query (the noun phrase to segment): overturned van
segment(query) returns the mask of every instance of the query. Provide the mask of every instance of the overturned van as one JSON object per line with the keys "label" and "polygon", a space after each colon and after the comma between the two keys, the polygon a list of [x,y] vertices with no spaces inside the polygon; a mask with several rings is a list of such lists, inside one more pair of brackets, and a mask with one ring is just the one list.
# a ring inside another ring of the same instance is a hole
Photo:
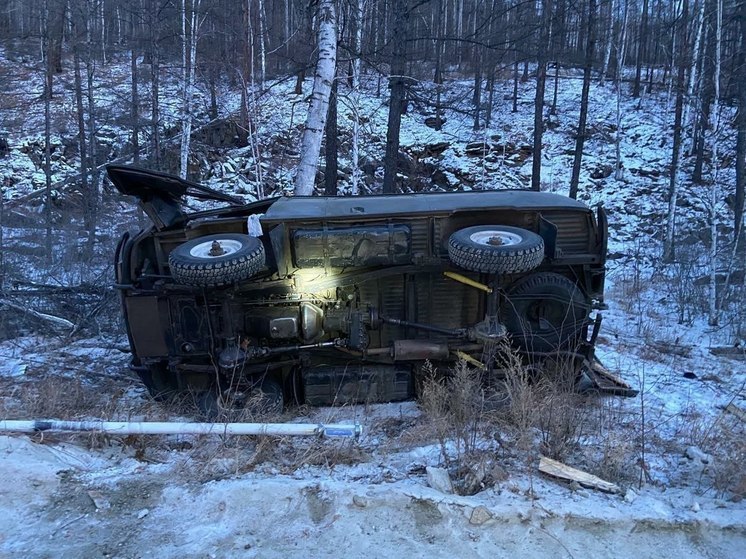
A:
{"label": "overturned van", "polygon": [[[261,394],[275,406],[294,402],[315,405],[402,400],[414,396],[417,373],[425,359],[442,366],[465,358],[488,377],[501,374],[495,352],[510,347],[533,367],[561,355],[572,375],[598,388],[619,393],[630,392],[622,382],[604,383],[593,355],[603,301],[607,226],[604,212],[557,194],[512,190],[345,197],[282,197],[244,204],[230,196],[172,176],[127,166],[108,166],[108,175],[120,193],[135,196],[153,225],[135,234],[124,233],[115,256],[116,277],[133,356],[131,366],[155,398],[191,391],[207,404],[226,394]],[[225,202],[224,208],[186,213],[183,202],[188,196]]]}

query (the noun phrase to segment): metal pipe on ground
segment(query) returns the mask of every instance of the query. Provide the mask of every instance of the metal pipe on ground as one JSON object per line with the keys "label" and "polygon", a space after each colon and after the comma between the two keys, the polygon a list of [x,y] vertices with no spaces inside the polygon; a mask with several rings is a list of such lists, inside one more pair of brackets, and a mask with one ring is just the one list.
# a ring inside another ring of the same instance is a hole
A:
{"label": "metal pipe on ground", "polygon": [[282,423],[187,423],[165,422],[122,422],[88,421],[38,420],[0,420],[0,432],[19,432],[28,433],[49,431],[66,432],[96,432],[126,435],[158,435],[181,434],[208,435],[253,435],[276,436],[314,436],[334,438],[358,438],[362,433],[362,427],[358,424],[304,424]]}

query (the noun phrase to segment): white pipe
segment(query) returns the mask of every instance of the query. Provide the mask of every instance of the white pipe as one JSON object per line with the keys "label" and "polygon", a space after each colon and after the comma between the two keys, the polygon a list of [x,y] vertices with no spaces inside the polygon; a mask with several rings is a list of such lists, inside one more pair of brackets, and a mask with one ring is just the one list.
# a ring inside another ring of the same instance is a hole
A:
{"label": "white pipe", "polygon": [[292,436],[360,437],[363,428],[358,424],[304,424],[282,423],[186,423],[164,422],[108,422],[104,421],[22,420],[0,420],[0,432],[7,432],[78,431],[112,433],[126,435],[138,434],[143,435],[182,434],[249,435]]}

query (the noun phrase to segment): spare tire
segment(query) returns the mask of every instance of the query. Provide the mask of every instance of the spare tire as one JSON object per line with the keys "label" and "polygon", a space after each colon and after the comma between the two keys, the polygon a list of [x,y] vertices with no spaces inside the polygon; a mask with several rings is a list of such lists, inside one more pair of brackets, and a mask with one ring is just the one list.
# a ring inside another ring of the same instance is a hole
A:
{"label": "spare tire", "polygon": [[206,287],[228,285],[251,277],[265,266],[265,251],[260,239],[243,234],[225,233],[200,237],[179,245],[169,254],[169,266],[175,281],[182,284]]}
{"label": "spare tire", "polygon": [[566,277],[556,273],[547,272],[533,274],[518,281],[509,290],[500,310],[500,317],[514,343],[524,350],[530,352],[550,352],[576,344],[587,322],[590,309],[590,302],[577,285]]}
{"label": "spare tire", "polygon": [[544,256],[544,243],[540,236],[524,229],[506,226],[487,225],[470,227],[457,231],[450,236],[448,244],[448,251],[451,262],[464,269],[478,272],[504,274],[527,272],[534,269],[540,265]]}

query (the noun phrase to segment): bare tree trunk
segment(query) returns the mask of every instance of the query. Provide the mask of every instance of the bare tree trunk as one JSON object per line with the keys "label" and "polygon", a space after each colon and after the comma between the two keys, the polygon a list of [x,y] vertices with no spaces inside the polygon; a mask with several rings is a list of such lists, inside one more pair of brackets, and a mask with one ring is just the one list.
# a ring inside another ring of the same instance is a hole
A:
{"label": "bare tree trunk", "polygon": [[139,163],[139,153],[140,149],[139,140],[139,134],[140,128],[138,79],[137,56],[134,44],[135,40],[133,36],[131,48],[131,108],[132,134],[131,138],[133,153],[133,160],[135,164]]}
{"label": "bare tree trunk", "polygon": [[6,187],[10,186],[11,178],[7,177],[2,179],[3,182],[0,183],[0,292],[4,291],[6,270],[5,265],[5,260],[4,231],[3,227],[5,222],[4,206],[5,198],[5,193]]}
{"label": "bare tree trunk", "polygon": [[[79,49],[79,45],[76,39],[76,43],[73,48],[74,60],[74,72],[75,94],[77,114],[78,132],[78,142],[80,154],[80,166],[81,188],[84,197],[88,198],[89,190],[89,177],[88,175],[89,163],[87,155],[87,145],[82,86],[81,66]],[[87,202],[84,206],[84,223],[86,230],[90,230],[92,226],[93,221]]]}
{"label": "bare tree trunk", "polygon": [[160,59],[159,36],[159,22],[156,10],[157,0],[151,0],[150,9],[151,57],[151,157],[156,167],[160,165],[160,136],[159,132],[160,112],[159,96],[160,68],[159,63]]}
{"label": "bare tree trunk", "polygon": [[473,130],[476,131],[480,129],[481,95],[483,76],[481,49],[477,46],[475,49],[474,72],[474,88],[473,95],[474,113]]}
{"label": "bare tree trunk", "polygon": [[741,85],[738,95],[739,99],[738,112],[736,118],[737,137],[736,144],[736,177],[734,213],[734,240],[735,246],[739,243],[744,223],[744,204],[746,197],[746,85],[746,39],[746,2],[741,2],[739,8],[737,17],[740,22],[740,37],[741,45],[739,57],[740,76],[739,81]]}
{"label": "bare tree trunk", "polygon": [[558,97],[559,66],[559,60],[555,59],[555,72],[554,76],[553,97],[552,102],[549,113],[551,115],[555,115],[557,114],[556,110]]}
{"label": "bare tree trunk", "polygon": [[356,196],[359,192],[359,186],[361,175],[361,171],[359,161],[360,117],[361,103],[360,99],[361,93],[361,67],[362,45],[362,36],[364,5],[364,0],[356,0],[355,7],[355,52],[353,64],[352,90],[353,106],[352,160],[351,194]]}
{"label": "bare tree trunk", "polygon": [[582,156],[585,138],[588,107],[589,92],[595,45],[594,24],[596,4],[596,0],[589,0],[588,6],[587,27],[587,38],[586,53],[579,119],[569,196],[574,199],[577,197]]}
{"label": "bare tree trunk", "polygon": [[49,36],[50,10],[47,0],[44,6],[42,26],[44,34],[44,48],[46,55],[46,60],[44,78],[44,159],[45,185],[45,224],[46,228],[45,243],[46,262],[51,263],[52,259],[52,187],[51,164],[51,102],[53,82],[53,60],[49,55],[51,44]]}
{"label": "bare tree trunk", "polygon": [[97,167],[96,113],[94,85],[94,48],[90,22],[95,21],[95,7],[92,0],[88,0],[88,23],[86,29],[86,40],[87,44],[86,59],[87,88],[89,157],[90,179],[90,187],[86,200],[90,222],[88,229],[88,235],[86,247],[86,252],[88,256],[92,254],[97,224],[99,197],[99,173]]}
{"label": "bare tree trunk", "polygon": [[101,48],[102,62],[105,66],[107,62],[106,53],[106,44],[105,37],[106,23],[104,9],[104,0],[98,0],[99,4],[98,3],[99,13],[98,15],[99,19],[100,38]]}
{"label": "bare tree trunk", "polygon": [[719,322],[717,298],[717,252],[718,248],[717,227],[718,220],[717,211],[717,206],[719,198],[719,185],[718,136],[720,120],[720,111],[719,107],[720,91],[721,57],[722,34],[723,0],[716,0],[717,4],[716,15],[715,71],[714,82],[714,91],[715,91],[712,114],[712,154],[713,178],[711,182],[709,210],[710,228],[710,250],[709,257],[710,277],[708,295],[708,307],[709,313],[708,322],[710,326],[715,326]]}
{"label": "bare tree trunk", "polygon": [[701,51],[703,64],[701,70],[700,84],[697,103],[699,109],[698,122],[693,132],[693,148],[695,159],[692,175],[693,182],[701,185],[704,181],[703,173],[705,158],[705,137],[709,129],[711,108],[714,94],[714,66],[715,34],[710,32],[710,27],[708,23],[705,27],[704,38],[704,44]]}
{"label": "bare tree trunk", "polygon": [[[693,94],[697,81],[697,68],[700,57],[700,51],[704,25],[705,0],[700,0],[700,7],[698,15],[698,22],[694,46],[692,52],[692,61],[686,95],[686,100],[682,122],[684,126],[689,127],[694,125],[689,122],[689,114],[691,106],[695,101]],[[695,135],[691,135],[692,142]]]}
{"label": "bare tree trunk", "polygon": [[537,191],[541,190],[541,163],[542,151],[544,98],[547,62],[547,53],[550,37],[550,27],[552,7],[552,0],[541,0],[542,14],[541,34],[538,45],[537,54],[537,74],[534,119],[533,152],[531,189]]}
{"label": "bare tree trunk", "polygon": [[609,19],[606,36],[608,40],[607,40],[599,84],[603,86],[605,82],[607,72],[609,65],[613,43],[614,19],[615,7],[618,0],[612,0],[609,15]]}
{"label": "bare tree trunk", "polygon": [[686,37],[688,14],[688,0],[682,0],[682,16],[679,23],[680,44],[682,45],[678,70],[676,104],[675,109],[673,142],[669,189],[669,205],[668,210],[666,236],[664,244],[663,259],[670,262],[674,257],[675,247],[674,241],[676,209],[678,197],[678,169],[681,150],[682,123],[684,96],[686,86],[685,79],[686,65],[687,67]]}
{"label": "bare tree trunk", "polygon": [[435,118],[434,129],[439,131],[442,127],[443,121],[442,115],[443,109],[441,101],[442,100],[443,68],[444,44],[444,13],[445,9],[443,3],[444,0],[438,0],[436,12],[436,20],[435,24],[436,30],[435,55],[435,60],[434,83],[436,87]]}
{"label": "bare tree trunk", "polygon": [[393,57],[391,65],[389,109],[386,148],[384,166],[383,194],[391,194],[395,192],[396,180],[398,165],[401,118],[405,96],[405,80],[404,76],[406,56],[406,36],[409,17],[409,11],[405,0],[394,0],[392,6],[394,19],[393,28]]}
{"label": "bare tree trunk", "polygon": [[515,59],[513,65],[513,84],[512,107],[512,112],[516,113],[518,109],[517,106],[518,84],[519,80],[519,63],[517,58],[517,54],[514,48],[514,55]]}
{"label": "bare tree trunk", "polygon": [[640,96],[640,86],[641,76],[642,60],[647,47],[648,37],[648,33],[647,29],[648,25],[648,0],[643,0],[643,11],[639,39],[637,47],[636,60],[636,69],[632,96],[636,98]]}
{"label": "bare tree trunk", "polygon": [[615,145],[615,171],[614,176],[616,180],[622,180],[623,176],[623,170],[621,158],[621,139],[622,135],[621,114],[622,74],[626,48],[626,35],[628,15],[628,5],[624,2],[623,17],[621,18],[620,33],[620,37],[616,47],[616,53],[617,57],[616,64],[616,122]]}
{"label": "bare tree trunk", "polygon": [[338,138],[337,115],[337,100],[338,80],[334,78],[331,88],[328,115],[326,125],[325,160],[325,195],[336,196],[338,192],[337,186],[338,166]]}
{"label": "bare tree trunk", "polygon": [[295,178],[294,189],[296,195],[313,195],[315,178],[317,169],[321,143],[325,127],[332,84],[335,75],[337,51],[336,27],[337,23],[336,9],[334,0],[320,0],[318,16],[319,23],[318,36],[319,53],[311,98],[307,117],[302,138],[300,160]]}

